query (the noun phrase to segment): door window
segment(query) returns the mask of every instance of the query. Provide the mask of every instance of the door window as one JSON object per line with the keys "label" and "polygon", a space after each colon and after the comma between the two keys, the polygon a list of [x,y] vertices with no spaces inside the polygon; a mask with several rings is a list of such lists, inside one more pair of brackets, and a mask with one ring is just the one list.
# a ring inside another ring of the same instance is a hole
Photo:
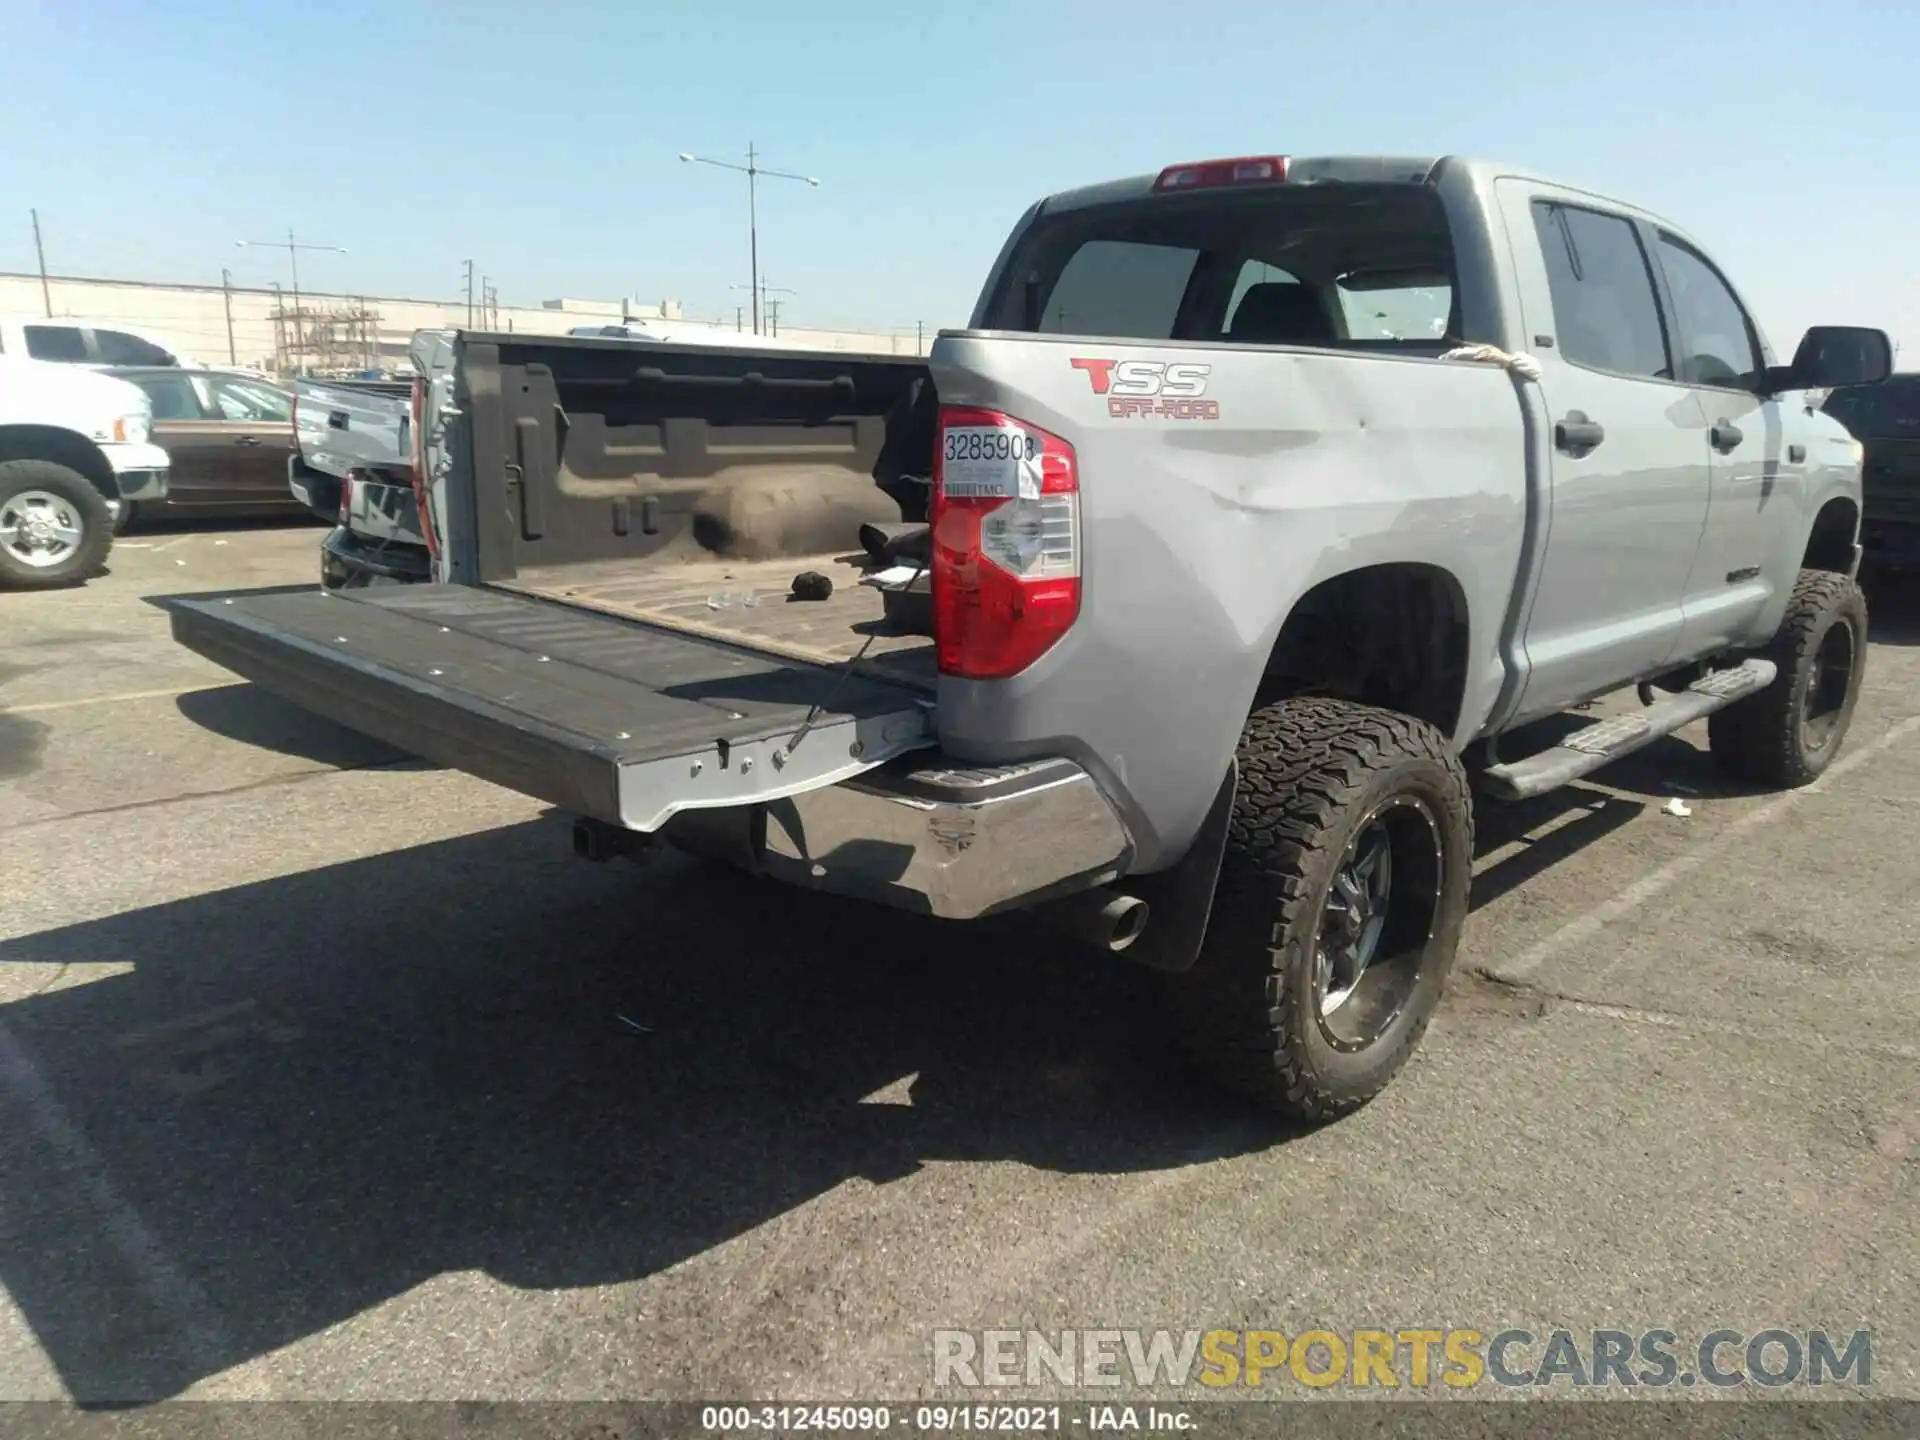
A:
{"label": "door window", "polygon": [[155,421],[198,420],[202,418],[202,407],[187,376],[177,374],[165,375],[144,375],[133,377],[133,382],[147,394],[152,404],[152,416]]}
{"label": "door window", "polygon": [[292,417],[291,399],[285,394],[269,386],[244,381],[215,378],[209,381],[213,404],[224,419],[257,423],[291,422]]}
{"label": "door window", "polygon": [[84,362],[88,359],[83,332],[77,327],[28,324],[23,327],[28,354],[31,358],[46,361],[71,362]]}
{"label": "door window", "polygon": [[1662,233],[1660,240],[1661,261],[1673,299],[1681,345],[1680,378],[1691,384],[1731,388],[1753,388],[1763,367],[1751,321],[1728,285],[1703,256],[1675,238]]}
{"label": "door window", "polygon": [[1538,199],[1532,206],[1538,238],[1546,264],[1556,339],[1561,352],[1575,365],[1630,376],[1672,379],[1666,333],[1648,260],[1633,223],[1622,217]]}

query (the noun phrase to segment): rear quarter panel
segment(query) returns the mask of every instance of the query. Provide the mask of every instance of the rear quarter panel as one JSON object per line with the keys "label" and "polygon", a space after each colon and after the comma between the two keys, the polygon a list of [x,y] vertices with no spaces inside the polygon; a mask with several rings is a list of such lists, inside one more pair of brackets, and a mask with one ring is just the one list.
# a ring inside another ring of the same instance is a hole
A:
{"label": "rear quarter panel", "polygon": [[[1020,676],[986,683],[942,677],[937,704],[941,740],[951,753],[985,762],[1061,752],[1092,768],[1120,807],[1136,842],[1136,869],[1161,869],[1184,853],[1220,784],[1276,637],[1297,599],[1323,580],[1367,566],[1402,561],[1436,566],[1454,576],[1469,608],[1469,677],[1455,742],[1476,734],[1501,687],[1500,636],[1519,562],[1526,521],[1527,463],[1520,403],[1509,374],[1494,365],[1292,349],[1139,343],[971,332],[940,337],[931,360],[941,403],[993,407],[1065,438],[1078,452],[1081,495],[1083,601],[1079,622],[1053,650]],[[1117,414],[1074,359],[1178,363],[1208,367],[1204,397],[1218,405],[1217,420]]]}

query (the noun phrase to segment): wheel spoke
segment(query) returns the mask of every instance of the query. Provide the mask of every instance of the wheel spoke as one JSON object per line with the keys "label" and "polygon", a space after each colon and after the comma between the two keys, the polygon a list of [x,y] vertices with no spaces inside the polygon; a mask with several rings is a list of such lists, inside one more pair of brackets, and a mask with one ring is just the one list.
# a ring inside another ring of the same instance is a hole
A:
{"label": "wheel spoke", "polygon": [[1377,830],[1362,873],[1366,880],[1369,899],[1376,911],[1387,902],[1391,891],[1392,861],[1391,846],[1385,830]]}

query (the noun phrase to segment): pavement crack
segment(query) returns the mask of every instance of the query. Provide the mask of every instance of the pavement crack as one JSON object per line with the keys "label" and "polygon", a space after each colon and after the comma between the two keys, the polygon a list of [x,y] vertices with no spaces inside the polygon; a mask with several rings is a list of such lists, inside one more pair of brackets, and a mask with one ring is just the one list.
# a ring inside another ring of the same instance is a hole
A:
{"label": "pavement crack", "polygon": [[[1738,1036],[1756,1040],[1778,1040],[1782,1035],[1776,1030],[1641,1004],[1597,1000],[1494,972],[1490,967],[1474,964],[1465,971],[1477,982],[1518,1000],[1531,999],[1540,1005],[1539,1015],[1556,1006],[1584,1015],[1675,1030]],[[1920,1048],[1888,1041],[1840,1039],[1813,1031],[1794,1031],[1796,1042],[1839,1050],[1890,1056],[1906,1060],[1920,1060]]]}
{"label": "pavement crack", "polygon": [[240,785],[152,798],[28,819],[0,829],[0,833],[11,833],[83,819],[134,812],[204,799],[235,796],[337,774],[396,769],[417,763],[416,757],[401,755],[392,759],[359,765],[325,766],[266,777]]}

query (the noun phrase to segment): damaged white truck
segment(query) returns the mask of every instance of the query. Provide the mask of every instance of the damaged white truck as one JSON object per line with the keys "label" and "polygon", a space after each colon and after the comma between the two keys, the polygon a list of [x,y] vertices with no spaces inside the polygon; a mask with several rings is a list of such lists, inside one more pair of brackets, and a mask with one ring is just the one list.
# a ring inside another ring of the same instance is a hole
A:
{"label": "damaged white truck", "polygon": [[[430,582],[347,593],[239,593],[176,603],[174,634],[192,649],[347,726],[577,813],[577,845],[597,857],[658,838],[773,878],[959,920],[1020,909],[1167,973],[1173,1010],[1202,1065],[1271,1108],[1321,1121],[1365,1103],[1403,1065],[1434,1010],[1467,913],[1475,785],[1495,798],[1533,795],[1705,717],[1713,754],[1749,780],[1792,787],[1822,772],[1840,747],[1859,692],[1867,631],[1858,568],[1860,450],[1802,391],[1878,380],[1891,362],[1883,332],[1821,327],[1780,366],[1732,286],[1684,232],[1636,208],[1481,161],[1261,156],[1190,165],[1051,197],[1027,211],[995,264],[970,322],[919,360],[473,333],[421,338],[414,479],[432,557]],[[1634,686],[1643,704],[1527,753],[1519,727]]]}

